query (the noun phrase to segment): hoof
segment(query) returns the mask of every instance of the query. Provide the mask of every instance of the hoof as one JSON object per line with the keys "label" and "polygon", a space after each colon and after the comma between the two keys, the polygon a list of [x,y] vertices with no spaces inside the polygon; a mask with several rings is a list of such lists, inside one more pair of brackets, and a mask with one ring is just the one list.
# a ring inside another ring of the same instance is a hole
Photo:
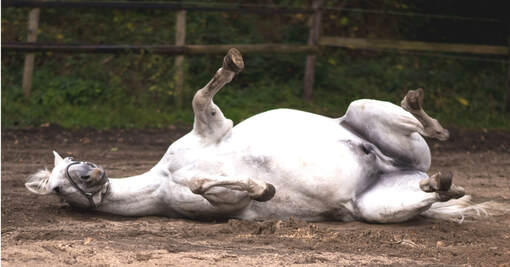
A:
{"label": "hoof", "polygon": [[456,185],[452,183],[452,178],[453,176],[451,172],[443,173],[439,172],[426,179],[421,180],[419,185],[422,191],[430,193],[433,192],[437,192],[437,197],[439,201],[447,201],[451,199],[457,199],[462,197],[465,195],[465,191],[463,187]]}
{"label": "hoof", "polygon": [[419,132],[425,136],[438,139],[444,141],[449,138],[449,134],[448,130],[444,129],[439,122],[435,119],[426,114],[423,108],[424,90],[421,88],[414,90],[409,90],[408,92],[401,102],[401,107],[410,113],[422,124],[423,128],[423,132]]}
{"label": "hoof", "polygon": [[266,183],[267,187],[266,188],[262,193],[261,195],[253,199],[260,202],[263,202],[271,200],[274,197],[275,193],[275,188],[272,184]]}
{"label": "hoof", "polygon": [[453,174],[450,172],[443,174],[439,172],[430,177],[422,180],[420,182],[420,188],[425,192],[440,192],[438,191],[446,192],[450,190],[452,186],[452,182]]}
{"label": "hoof", "polygon": [[401,103],[402,108],[403,108],[409,112],[413,113],[414,111],[418,111],[422,109],[424,96],[424,92],[422,88],[419,88],[415,90],[409,90],[407,94],[404,98]]}
{"label": "hoof", "polygon": [[465,191],[463,187],[455,185],[452,185],[449,191],[443,192],[436,192],[438,193],[438,197],[440,201],[447,201],[451,199],[458,199],[464,196],[465,195]]}
{"label": "hoof", "polygon": [[451,172],[447,172],[446,174],[439,173],[437,180],[438,187],[437,191],[448,191],[451,189],[452,183],[453,174]]}
{"label": "hoof", "polygon": [[244,62],[241,54],[238,49],[232,48],[228,51],[228,52],[226,56],[224,57],[223,68],[233,72],[237,73],[241,72],[244,68]]}

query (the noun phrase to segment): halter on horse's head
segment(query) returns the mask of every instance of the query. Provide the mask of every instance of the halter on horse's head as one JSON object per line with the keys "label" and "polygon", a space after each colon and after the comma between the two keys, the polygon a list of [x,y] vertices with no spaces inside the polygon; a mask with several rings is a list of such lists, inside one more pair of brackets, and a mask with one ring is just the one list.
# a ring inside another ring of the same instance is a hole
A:
{"label": "halter on horse's head", "polygon": [[[90,209],[94,209],[103,202],[104,197],[109,193],[110,185],[105,171],[103,170],[100,172],[102,173],[100,178],[94,182],[97,185],[103,185],[103,187],[99,187],[98,191],[92,192],[87,192],[80,187],[73,179],[69,171],[70,167],[77,165],[84,164],[95,169],[98,168],[95,164],[87,162],[73,161],[67,165],[65,169],[65,177],[74,188],[82,195],[88,200]],[[91,179],[90,175],[88,173],[85,175],[79,175],[80,179],[82,179],[82,182],[86,180]],[[98,203],[94,202],[94,197],[96,194],[100,194],[100,199]],[[60,191],[58,187],[54,191],[60,196]]]}

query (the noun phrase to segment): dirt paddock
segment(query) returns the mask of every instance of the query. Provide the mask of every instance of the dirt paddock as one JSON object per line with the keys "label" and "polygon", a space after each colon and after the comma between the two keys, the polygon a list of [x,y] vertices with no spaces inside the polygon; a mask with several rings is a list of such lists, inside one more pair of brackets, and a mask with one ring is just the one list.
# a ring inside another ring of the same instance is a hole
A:
{"label": "dirt paddock", "polygon": [[[24,187],[25,178],[40,168],[51,168],[54,161],[50,152],[54,149],[63,155],[94,162],[103,166],[113,178],[143,173],[159,160],[169,144],[184,133],[186,129],[103,131],[90,130],[63,131],[54,126],[28,130],[2,131],[1,197],[2,227],[1,259],[3,266],[55,266],[76,264],[82,266],[135,266],[174,265],[178,266],[243,265],[329,265],[439,265],[510,266],[510,215],[495,217],[480,221],[458,224],[421,218],[402,224],[379,225],[356,222],[330,222],[312,223],[296,220],[250,222],[235,220],[220,222],[202,222],[161,217],[127,218],[74,209],[63,203],[56,196],[39,196],[29,193]],[[439,170],[452,170],[455,183],[464,186],[477,202],[492,200],[510,204],[510,133],[486,131],[467,131],[453,130],[451,140],[444,143],[430,142],[433,158],[432,172]]]}

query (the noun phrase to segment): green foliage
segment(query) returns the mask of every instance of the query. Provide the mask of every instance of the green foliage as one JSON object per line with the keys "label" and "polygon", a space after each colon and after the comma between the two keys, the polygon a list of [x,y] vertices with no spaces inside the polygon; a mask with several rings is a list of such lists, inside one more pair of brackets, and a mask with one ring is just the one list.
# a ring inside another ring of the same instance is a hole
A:
{"label": "green foliage", "polygon": [[[506,65],[402,54],[354,51],[343,49],[324,49],[317,57],[314,98],[313,103],[305,103],[301,97],[305,55],[274,55],[244,54],[246,69],[219,93],[215,100],[227,117],[239,122],[258,112],[280,107],[296,108],[336,117],[342,115],[351,101],[360,98],[374,98],[398,103],[407,90],[422,87],[426,90],[426,110],[447,124],[475,128],[510,128],[508,117],[504,111]],[[178,110],[175,105],[174,57],[150,54],[136,55],[64,54],[41,53],[36,55],[36,62],[31,99],[24,100],[21,85],[24,55],[5,51],[2,55],[2,127],[7,128],[36,126],[48,122],[69,128],[86,127],[104,128],[153,127],[166,127],[171,124],[191,124],[193,117],[190,103],[194,92],[207,83],[222,62],[222,55],[187,56],[183,108]],[[175,14],[166,10],[114,10],[110,9],[68,10],[46,8],[41,10],[41,19],[38,40],[42,42],[113,44],[174,44]],[[188,12],[187,18],[186,43],[193,44],[306,43],[308,37],[307,18],[304,14],[268,15],[240,14],[217,12]],[[324,17],[324,35],[332,35],[388,38],[403,38],[413,31],[413,25],[422,25],[405,18],[398,20],[391,16],[371,16],[357,12],[347,13],[330,13]],[[3,8],[2,13],[2,42],[22,42],[26,35],[26,18],[29,8]],[[405,10],[412,8],[400,0],[386,0],[373,2],[353,1],[365,8],[374,9],[388,7]],[[285,5],[306,6],[307,1],[280,1]],[[343,2],[328,1],[328,5],[339,7]]]}
{"label": "green foliage", "polygon": [[319,80],[319,86],[325,88],[329,87],[330,94],[340,93],[349,100],[360,98],[373,98],[398,103],[408,90],[423,87],[426,93],[425,109],[431,114],[447,125],[455,125],[472,128],[509,128],[510,124],[504,105],[506,77],[502,74],[508,70],[506,64],[498,63],[486,63],[473,61],[457,60],[419,56],[391,54],[382,55],[377,53],[367,53],[362,61],[358,60],[350,61],[351,57],[344,57],[345,61],[340,64],[331,61],[319,63],[320,67],[328,75]]}

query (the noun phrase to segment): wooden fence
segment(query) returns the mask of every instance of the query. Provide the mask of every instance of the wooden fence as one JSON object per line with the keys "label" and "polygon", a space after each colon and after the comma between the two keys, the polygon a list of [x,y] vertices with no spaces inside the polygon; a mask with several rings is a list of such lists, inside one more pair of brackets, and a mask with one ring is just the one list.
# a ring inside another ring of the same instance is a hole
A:
{"label": "wooden fence", "polygon": [[[304,80],[303,97],[306,101],[310,101],[313,95],[314,69],[317,53],[323,47],[341,47],[353,49],[373,49],[377,50],[418,51],[471,54],[495,55],[506,56],[510,59],[510,37],[508,46],[438,43],[397,40],[390,40],[320,36],[322,13],[327,12],[337,12],[344,9],[326,8],[322,7],[324,0],[313,0],[311,8],[304,8],[250,5],[243,4],[224,6],[207,6],[176,2],[118,2],[86,1],[74,2],[52,1],[24,1],[4,0],[1,7],[34,7],[29,16],[28,38],[26,43],[2,43],[1,51],[15,51],[27,53],[25,63],[23,82],[25,97],[30,97],[31,78],[33,70],[34,52],[50,51],[57,53],[155,53],[171,55],[178,55],[175,60],[176,74],[176,102],[178,106],[182,106],[182,69],[183,55],[225,53],[230,47],[235,47],[243,53],[301,53],[308,54],[306,59]],[[166,9],[176,11],[176,45],[114,45],[70,44],[46,44],[36,43],[36,37],[40,7],[79,8],[100,8],[135,9],[143,8]],[[271,43],[255,44],[201,45],[186,45],[185,39],[186,31],[186,11],[209,11],[266,14],[309,14],[311,21],[307,45],[275,44]],[[507,105],[507,110],[510,115],[510,64],[508,64]],[[494,21],[490,18],[463,18],[465,19]],[[369,10],[366,12],[379,13],[382,11]],[[441,15],[427,15],[431,17],[441,17]]]}

